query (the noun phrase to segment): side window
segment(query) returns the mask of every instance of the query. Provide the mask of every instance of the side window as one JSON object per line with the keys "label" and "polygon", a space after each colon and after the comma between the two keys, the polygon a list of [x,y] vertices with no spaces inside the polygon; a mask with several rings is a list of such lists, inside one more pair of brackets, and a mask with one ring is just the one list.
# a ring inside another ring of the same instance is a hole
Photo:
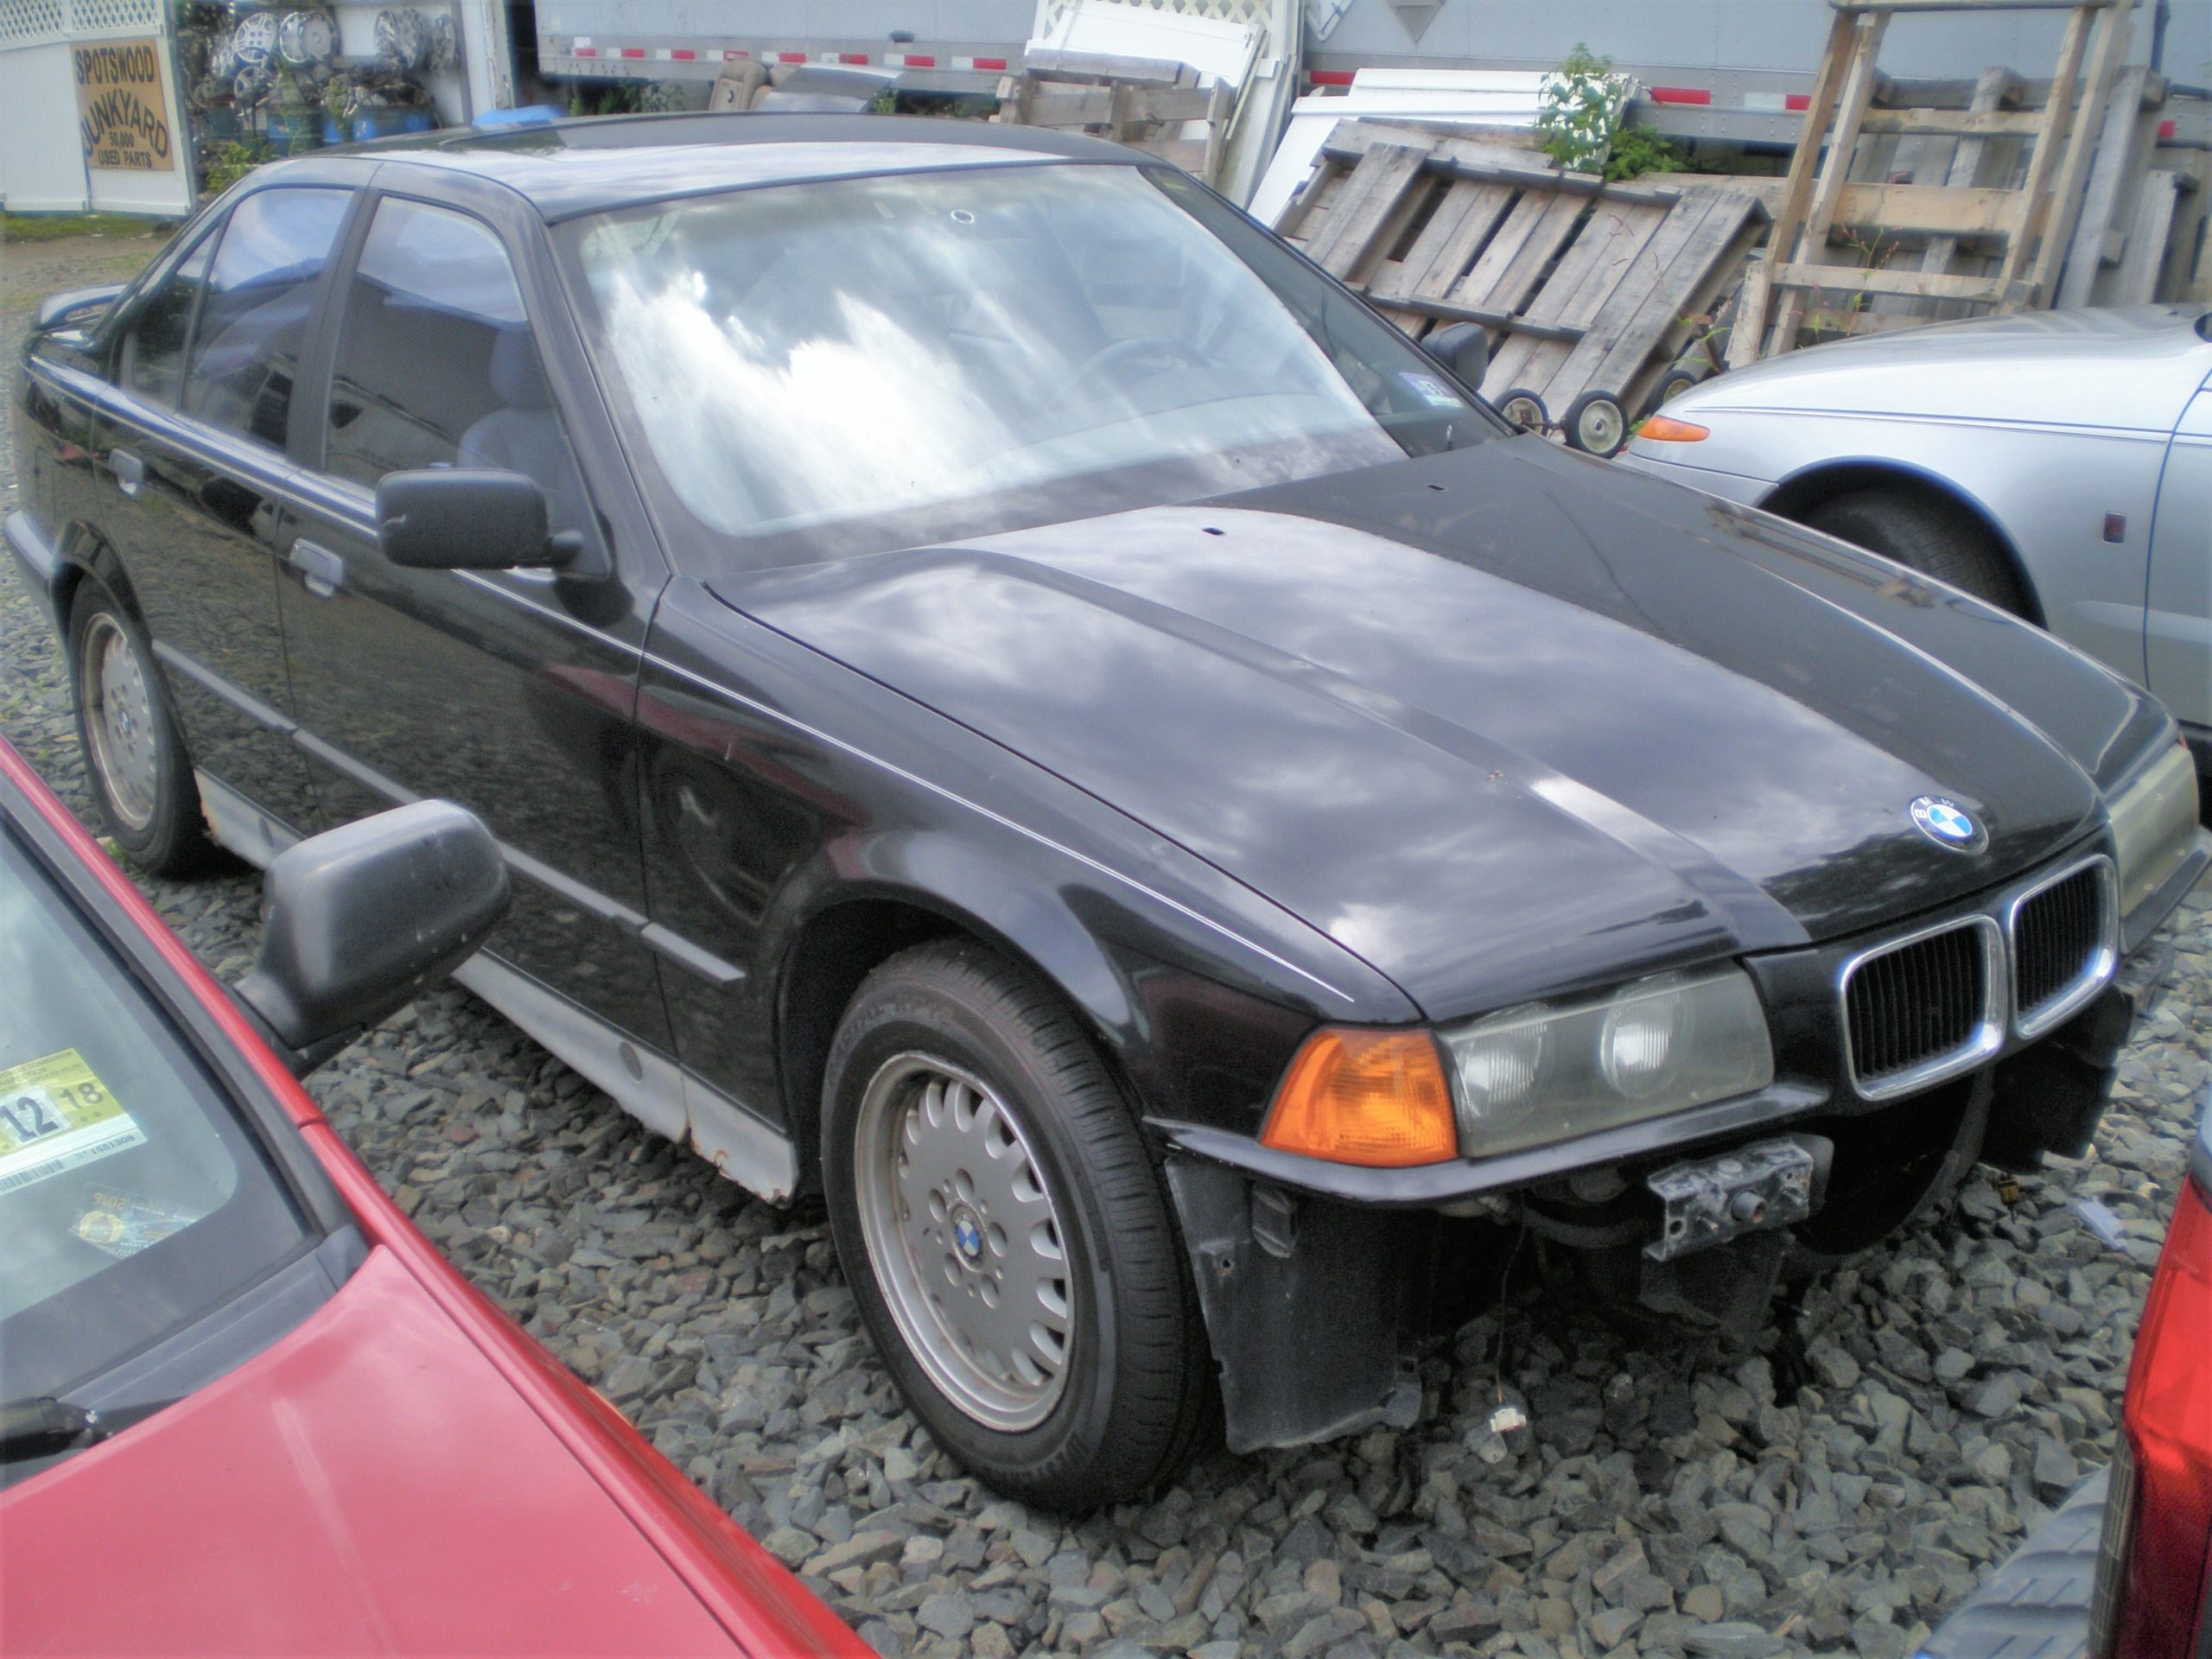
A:
{"label": "side window", "polygon": [[518,471],[533,478],[547,493],[549,522],[555,530],[582,528],[588,521],[581,481],[551,399],[508,256],[489,228],[461,213],[391,197],[378,207],[345,301],[327,413],[325,470],[372,487],[388,472],[445,466]]}
{"label": "side window", "polygon": [[205,286],[214,237],[207,235],[170,274],[161,289],[142,310],[127,339],[123,376],[124,385],[149,400],[168,408],[175,406],[182,372],[184,352],[194,309]]}
{"label": "side window", "polygon": [[250,196],[233,211],[217,248],[193,343],[183,403],[187,412],[273,448],[284,448],[293,383],[319,276],[328,259],[351,194],[338,189],[279,188]]}

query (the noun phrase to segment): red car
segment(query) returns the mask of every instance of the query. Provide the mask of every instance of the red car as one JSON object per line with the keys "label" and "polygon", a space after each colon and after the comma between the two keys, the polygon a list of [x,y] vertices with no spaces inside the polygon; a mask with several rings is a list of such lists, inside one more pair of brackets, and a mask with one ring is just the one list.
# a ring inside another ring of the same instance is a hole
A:
{"label": "red car", "polygon": [[2113,1464],[2086,1481],[2012,1558],[1927,1642],[1919,1659],[2191,1659],[2212,1654],[2212,1100],[2209,1100],[2145,1309],[2124,1398],[2121,1428]]}
{"label": "red car", "polygon": [[0,1649],[10,1654],[167,1651],[867,1655],[868,1649],[598,1397],[460,1277],[378,1189],[295,1077],[466,958],[506,906],[505,868],[484,826],[449,803],[422,802],[296,846],[270,869],[268,930],[256,969],[229,992],[213,981],[14,751],[0,741]]}

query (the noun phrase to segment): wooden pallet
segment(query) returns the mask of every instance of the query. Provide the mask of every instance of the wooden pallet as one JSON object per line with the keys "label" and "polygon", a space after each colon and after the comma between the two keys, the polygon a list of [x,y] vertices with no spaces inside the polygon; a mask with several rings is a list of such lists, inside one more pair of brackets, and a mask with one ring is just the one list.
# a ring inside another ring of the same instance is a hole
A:
{"label": "wooden pallet", "polygon": [[[1923,321],[1932,308],[2016,309],[2050,303],[2073,232],[2108,93],[2128,38],[2130,0],[1829,0],[1835,15],[1765,258],[1749,271],[1727,357],[1732,366],[1795,348],[1808,311],[1823,296],[1845,296],[1854,309],[1887,299],[1910,302]],[[1882,82],[1876,63],[1888,22],[1898,13],[2064,9],[2070,13],[2050,89],[2039,109],[2009,108],[2007,72],[1991,71],[1969,109],[1873,108]],[[1942,183],[1853,180],[1862,137],[1954,139],[1957,144]],[[2017,182],[2002,188],[1985,181],[2000,140],[2022,156]],[[1899,240],[1925,244],[1917,268],[1888,264],[1881,251]],[[1990,252],[1982,269],[1957,269],[1961,251]],[[1831,247],[1837,233],[1847,233],[1850,247]]]}
{"label": "wooden pallet", "polygon": [[1209,183],[1217,181],[1236,101],[1235,90],[1222,80],[1202,86],[1197,72],[1183,63],[1033,47],[1021,72],[1001,78],[997,89],[999,105],[995,122],[1085,132],[1160,156]]}
{"label": "wooden pallet", "polygon": [[1610,454],[1763,231],[1767,214],[1751,193],[1680,182],[1607,184],[1592,175],[1566,173],[1537,153],[1488,140],[1373,121],[1345,121],[1324,144],[1320,168],[1278,228],[1332,275],[1358,289],[1416,339],[1440,324],[1470,321],[1485,327],[1496,342],[1482,390],[1487,397],[1560,424],[1575,446]]}

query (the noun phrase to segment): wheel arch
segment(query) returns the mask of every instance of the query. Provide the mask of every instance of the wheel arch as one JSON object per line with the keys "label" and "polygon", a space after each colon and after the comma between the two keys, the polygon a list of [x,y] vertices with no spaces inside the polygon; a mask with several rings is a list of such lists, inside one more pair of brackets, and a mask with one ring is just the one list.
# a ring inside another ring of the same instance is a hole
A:
{"label": "wheel arch", "polygon": [[146,627],[146,619],[119,558],[104,536],[92,526],[78,520],[67,526],[55,543],[56,564],[48,591],[58,627],[66,645],[71,612],[86,579],[96,579],[122,604],[142,629]]}
{"label": "wheel arch", "polygon": [[2048,626],[2037,586],[2016,542],[1997,514],[1984,501],[1951,479],[1913,464],[1889,458],[1855,458],[1818,461],[1785,477],[1757,504],[1762,509],[1799,522],[1829,502],[1860,491],[1883,489],[1931,499],[1966,513],[1984,531],[2005,563],[2029,607],[2031,619],[2039,626]]}
{"label": "wheel arch", "polygon": [[1130,1048],[1143,1040],[1127,975],[1071,911],[988,872],[975,855],[963,872],[933,859],[933,884],[878,881],[844,884],[820,893],[774,953],[775,1069],[786,1123],[798,1154],[803,1188],[819,1179],[821,1094],[830,1050],[845,1009],[868,974],[902,950],[936,938],[963,938],[999,954],[1047,986],[1084,1028],[1133,1110],[1142,1103]]}

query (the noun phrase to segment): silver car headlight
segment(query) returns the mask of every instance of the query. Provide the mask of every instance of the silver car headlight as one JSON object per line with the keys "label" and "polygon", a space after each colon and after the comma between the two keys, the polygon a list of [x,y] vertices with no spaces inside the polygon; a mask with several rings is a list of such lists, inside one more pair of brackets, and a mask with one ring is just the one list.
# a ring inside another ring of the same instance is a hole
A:
{"label": "silver car headlight", "polygon": [[1774,1060],[1759,995],[1741,967],[1726,966],[1649,976],[1608,993],[1570,1002],[1528,1005],[1496,1013],[1441,1033],[1452,1064],[1461,1156],[1481,1157],[1585,1135],[1760,1089],[1772,1081]]}
{"label": "silver car headlight", "polygon": [[2128,916],[2162,887],[2189,855],[2197,827],[2198,798],[2193,756],[2184,745],[2177,743],[2139,772],[2108,803],[2123,917]]}

